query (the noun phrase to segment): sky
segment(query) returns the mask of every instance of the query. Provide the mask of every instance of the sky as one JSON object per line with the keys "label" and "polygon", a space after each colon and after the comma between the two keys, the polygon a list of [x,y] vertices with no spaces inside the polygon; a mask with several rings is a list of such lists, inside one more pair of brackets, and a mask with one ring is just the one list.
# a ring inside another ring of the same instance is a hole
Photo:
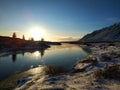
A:
{"label": "sky", "polygon": [[[94,31],[113,24],[119,22],[120,22],[120,0],[0,0],[0,35],[3,36],[12,36],[12,32],[16,32],[17,36],[17,37],[22,38],[23,33],[24,34],[26,39],[27,39],[32,36],[31,32],[34,33],[33,39],[36,33],[37,36],[41,32],[41,31],[45,33],[42,37],[46,40],[51,41],[58,41],[73,40],[77,40],[84,36],[85,35]],[[39,27],[40,31],[39,33],[35,31],[35,27]]]}

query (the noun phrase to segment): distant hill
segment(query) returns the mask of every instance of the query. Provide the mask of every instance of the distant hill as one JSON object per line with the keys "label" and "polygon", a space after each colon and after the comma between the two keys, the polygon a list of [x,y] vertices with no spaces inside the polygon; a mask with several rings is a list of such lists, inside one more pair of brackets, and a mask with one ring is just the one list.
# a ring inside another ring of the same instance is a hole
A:
{"label": "distant hill", "polygon": [[99,30],[97,30],[91,33],[86,35],[78,41],[81,42],[107,42],[105,41],[109,42],[116,41],[120,41],[120,23],[117,23],[108,27],[103,28]]}

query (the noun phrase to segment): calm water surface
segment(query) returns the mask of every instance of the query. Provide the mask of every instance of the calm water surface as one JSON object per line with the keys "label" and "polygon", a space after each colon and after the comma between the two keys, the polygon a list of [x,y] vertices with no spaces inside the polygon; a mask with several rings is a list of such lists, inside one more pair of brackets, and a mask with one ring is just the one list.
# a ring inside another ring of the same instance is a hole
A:
{"label": "calm water surface", "polygon": [[81,48],[79,45],[77,45],[64,44],[60,46],[53,46],[50,48],[45,50],[31,51],[27,52],[23,51],[19,53],[13,52],[13,54],[11,55],[4,56],[0,57],[0,80],[4,79],[8,77],[17,73],[18,73],[28,70],[28,69],[36,67],[40,65],[52,65],[56,67],[57,68],[61,68],[65,71],[67,71],[71,70],[73,66],[76,62],[76,61],[80,60],[84,58],[89,54],[90,54],[89,50]]}

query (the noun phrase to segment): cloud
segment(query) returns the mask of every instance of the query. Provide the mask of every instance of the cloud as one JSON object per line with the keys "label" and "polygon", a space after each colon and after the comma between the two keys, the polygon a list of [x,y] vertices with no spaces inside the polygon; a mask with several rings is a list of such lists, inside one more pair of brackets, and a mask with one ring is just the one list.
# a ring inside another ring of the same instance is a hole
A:
{"label": "cloud", "polygon": [[106,18],[106,21],[115,22],[116,22],[120,21],[120,18],[116,17],[109,17],[111,18]]}
{"label": "cloud", "polygon": [[12,30],[9,32],[21,32],[17,30],[16,30]]}
{"label": "cloud", "polygon": [[80,37],[75,37],[65,36],[67,37],[63,36],[61,36],[56,38],[60,41],[75,41],[80,39]]}

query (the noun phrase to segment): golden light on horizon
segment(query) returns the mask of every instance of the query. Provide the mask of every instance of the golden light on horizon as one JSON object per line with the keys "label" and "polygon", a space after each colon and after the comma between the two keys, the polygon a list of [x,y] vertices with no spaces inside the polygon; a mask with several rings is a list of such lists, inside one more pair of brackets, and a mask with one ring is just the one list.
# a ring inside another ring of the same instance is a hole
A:
{"label": "golden light on horizon", "polygon": [[39,39],[44,38],[46,33],[45,32],[42,28],[38,27],[32,27],[31,30],[30,34],[32,38],[33,36],[34,40],[41,40]]}

